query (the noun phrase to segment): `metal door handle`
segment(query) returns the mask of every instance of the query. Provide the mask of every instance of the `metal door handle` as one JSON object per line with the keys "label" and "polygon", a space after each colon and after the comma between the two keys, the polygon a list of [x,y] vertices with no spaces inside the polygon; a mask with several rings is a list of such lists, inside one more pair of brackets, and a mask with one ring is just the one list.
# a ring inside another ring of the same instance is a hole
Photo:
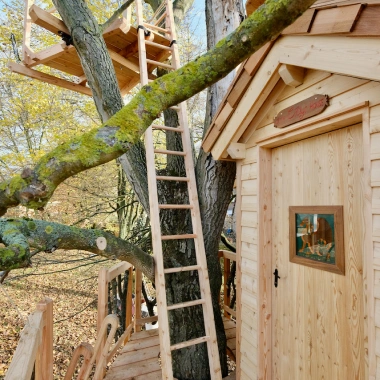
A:
{"label": "metal door handle", "polygon": [[277,289],[278,285],[278,279],[280,279],[280,276],[278,274],[278,269],[276,268],[273,274],[274,276],[274,285]]}

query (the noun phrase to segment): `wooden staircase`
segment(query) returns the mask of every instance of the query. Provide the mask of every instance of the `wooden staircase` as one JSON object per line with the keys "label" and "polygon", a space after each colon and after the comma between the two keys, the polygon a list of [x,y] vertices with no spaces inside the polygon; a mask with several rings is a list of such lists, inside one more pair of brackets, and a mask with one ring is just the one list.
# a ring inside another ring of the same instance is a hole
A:
{"label": "wooden staircase", "polygon": [[[182,103],[172,108],[178,113],[179,127],[175,128],[154,124],[146,131],[145,140],[150,206],[150,215],[152,234],[152,242],[155,259],[156,273],[155,279],[157,300],[162,373],[163,379],[173,380],[172,359],[171,351],[203,343],[207,344],[209,362],[211,378],[214,380],[221,379],[221,374],[212,303],[202,231],[191,144],[190,133],[188,127],[186,104]],[[148,74],[148,66],[152,65],[174,70],[180,67],[178,48],[176,42],[172,4],[170,0],[165,0],[157,10],[149,23],[144,22],[141,0],[136,0],[136,8],[138,27],[139,61],[140,67],[140,80],[142,85],[147,85],[149,81]],[[189,307],[202,304],[205,332],[205,336],[172,345],[170,341],[169,330],[168,311],[183,308]],[[201,294],[201,299],[171,305],[167,304],[166,294],[165,275],[185,271],[194,271],[198,271]],[[162,240],[194,239],[196,258],[196,265],[164,269],[163,257]],[[161,209],[189,209],[191,214],[193,230],[193,234],[173,235],[161,235],[160,214]],[[158,203],[157,181],[187,181],[189,204],[172,205]],[[178,155],[183,156],[186,170],[186,177],[156,176],[155,154]],[[158,32],[170,41],[169,48],[172,54],[171,65],[147,59],[146,54],[146,45],[157,45],[145,38],[149,36],[150,31]],[[154,148],[153,135],[153,129],[172,131],[181,135],[183,146],[183,151],[158,150]]]}

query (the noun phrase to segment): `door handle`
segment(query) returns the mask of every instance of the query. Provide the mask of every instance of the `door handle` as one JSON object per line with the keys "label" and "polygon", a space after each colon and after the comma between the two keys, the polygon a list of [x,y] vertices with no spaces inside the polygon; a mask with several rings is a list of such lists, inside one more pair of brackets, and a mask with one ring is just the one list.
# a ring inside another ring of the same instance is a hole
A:
{"label": "door handle", "polygon": [[280,278],[280,276],[278,274],[278,269],[276,268],[273,274],[274,276],[274,285],[277,289],[278,285],[278,281]]}

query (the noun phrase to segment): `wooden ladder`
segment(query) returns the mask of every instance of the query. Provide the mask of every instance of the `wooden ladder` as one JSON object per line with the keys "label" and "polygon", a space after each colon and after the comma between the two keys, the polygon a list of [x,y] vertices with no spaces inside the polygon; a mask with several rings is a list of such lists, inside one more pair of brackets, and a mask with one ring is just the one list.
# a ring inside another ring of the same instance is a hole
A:
{"label": "wooden ladder", "polygon": [[[154,124],[145,132],[145,141],[149,194],[150,206],[150,217],[152,233],[152,241],[156,270],[155,279],[158,313],[161,360],[163,379],[173,380],[173,376],[171,351],[206,342],[207,346],[211,380],[221,380],[221,374],[210,287],[204,245],[193,160],[190,133],[188,127],[186,103],[184,102],[172,108],[178,113],[179,127],[175,128]],[[141,84],[145,85],[149,83],[147,67],[148,64],[174,70],[180,67],[178,48],[176,42],[176,38],[173,13],[171,0],[164,0],[151,19],[150,23],[144,22],[141,0],[136,0],[136,8],[138,28],[139,59]],[[205,336],[176,344],[171,346],[169,332],[168,311],[188,307],[202,304],[205,332]],[[201,299],[167,306],[166,295],[165,275],[172,273],[198,270]],[[166,269],[164,267],[163,259],[162,240],[194,239],[196,258],[196,265]],[[162,235],[161,230],[159,213],[160,209],[189,209],[191,213],[193,233],[180,235]],[[174,205],[158,203],[157,182],[162,180],[173,181],[186,181],[188,186],[189,204]],[[186,177],[157,176],[155,166],[155,156],[156,154],[179,155],[184,157]],[[180,133],[182,138],[183,152],[154,149],[153,138],[153,129]],[[146,45],[172,50],[172,64],[170,65],[147,59],[146,54]],[[171,41],[170,47],[163,46],[145,38],[149,31],[162,34]]]}

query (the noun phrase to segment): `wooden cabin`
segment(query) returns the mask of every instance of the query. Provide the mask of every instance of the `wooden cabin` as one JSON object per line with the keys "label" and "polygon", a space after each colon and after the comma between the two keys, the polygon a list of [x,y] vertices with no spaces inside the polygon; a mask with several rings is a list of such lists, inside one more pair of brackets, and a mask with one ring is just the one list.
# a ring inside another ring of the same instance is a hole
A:
{"label": "wooden cabin", "polygon": [[[237,243],[238,247],[237,380],[260,379],[380,379],[380,48],[380,1],[318,0],[302,17],[284,31],[281,36],[258,51],[242,65],[221,106],[203,143],[203,148],[219,160],[235,160],[237,167]],[[253,11],[257,2],[248,0],[247,8]]]}

